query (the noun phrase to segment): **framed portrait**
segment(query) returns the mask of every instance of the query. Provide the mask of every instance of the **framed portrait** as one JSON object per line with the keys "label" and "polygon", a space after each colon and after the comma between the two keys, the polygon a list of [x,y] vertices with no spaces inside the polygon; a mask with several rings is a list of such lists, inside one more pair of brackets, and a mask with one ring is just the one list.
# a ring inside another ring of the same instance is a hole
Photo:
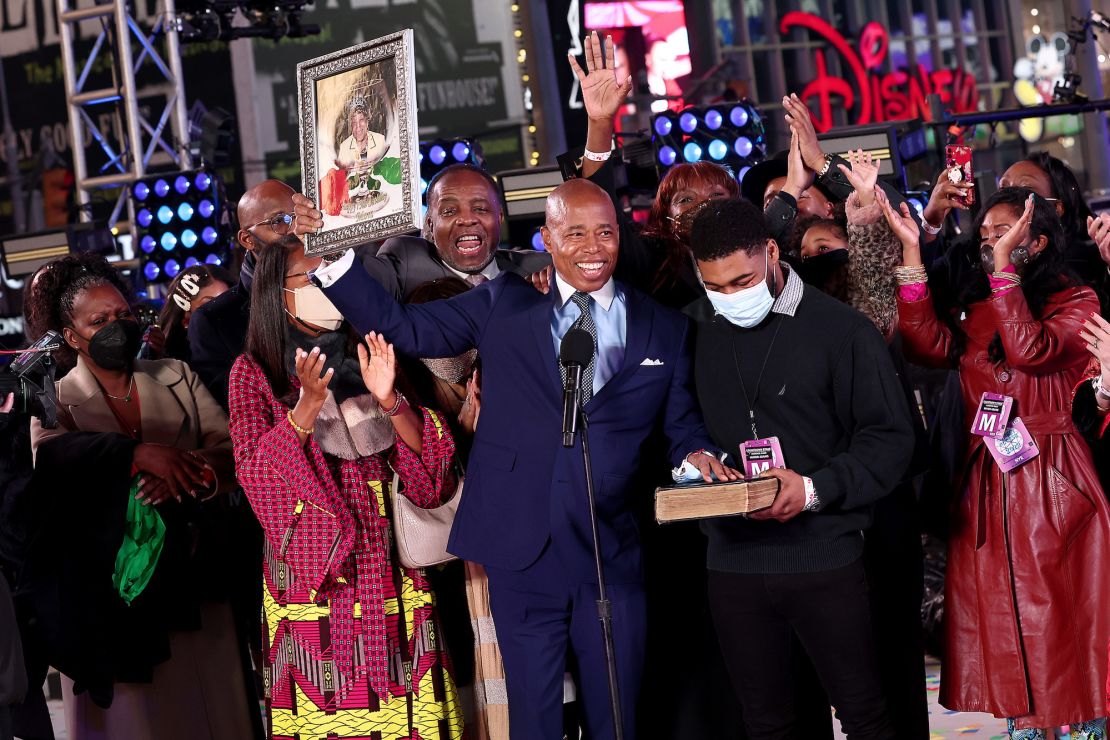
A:
{"label": "framed portrait", "polygon": [[419,229],[421,219],[413,33],[409,29],[297,64],[297,78],[299,94],[302,191],[323,213],[324,225],[318,233],[305,235],[306,254],[314,255],[330,253],[360,244]]}

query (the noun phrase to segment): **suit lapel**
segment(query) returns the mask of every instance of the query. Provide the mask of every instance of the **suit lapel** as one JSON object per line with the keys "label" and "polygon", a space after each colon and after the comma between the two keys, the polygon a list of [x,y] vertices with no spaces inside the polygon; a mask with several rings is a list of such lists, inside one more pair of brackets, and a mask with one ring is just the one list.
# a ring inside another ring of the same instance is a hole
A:
{"label": "suit lapel", "polygon": [[78,430],[85,431],[103,430],[108,431],[119,431],[119,424],[107,403],[95,378],[85,363],[83,358],[79,356],[76,366],[62,381],[59,402],[67,408]]}
{"label": "suit lapel", "polygon": [[616,373],[587,404],[587,409],[592,409],[604,402],[622,382],[638,368],[646,353],[651,331],[651,314],[649,306],[644,302],[644,295],[623,285],[618,285],[625,295],[626,313],[626,340],[624,356],[620,369]]}
{"label": "suit lapel", "polygon": [[539,355],[539,360],[548,383],[558,392],[562,390],[562,380],[559,370],[558,359],[552,338],[551,327],[552,313],[558,297],[558,290],[553,284],[549,296],[544,296],[537,294],[540,298],[528,311],[531,330]]}
{"label": "suit lapel", "polygon": [[174,386],[183,381],[180,375],[170,368],[152,363],[140,363],[146,367],[136,367],[135,377],[136,389],[139,393],[140,405],[142,438],[144,442],[172,446],[176,446],[185,432],[187,417],[186,411],[174,390]]}

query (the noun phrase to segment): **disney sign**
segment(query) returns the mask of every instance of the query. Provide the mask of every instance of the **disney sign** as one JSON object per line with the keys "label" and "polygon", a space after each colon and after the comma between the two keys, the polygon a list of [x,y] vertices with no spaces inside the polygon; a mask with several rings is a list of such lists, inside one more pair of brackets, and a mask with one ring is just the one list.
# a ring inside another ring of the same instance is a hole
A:
{"label": "disney sign", "polygon": [[832,75],[828,72],[826,49],[820,48],[813,51],[817,77],[805,86],[800,94],[804,102],[816,99],[818,112],[813,116],[816,130],[824,132],[833,127],[833,98],[840,98],[844,110],[855,111],[855,118],[851,123],[857,125],[886,121],[919,118],[928,121],[932,117],[925,97],[937,93],[945,107],[956,114],[977,110],[978,96],[975,77],[961,68],[928,70],[919,64],[885,73],[880,71],[889,50],[889,34],[881,24],[874,22],[867,24],[860,33],[858,52],[850,46],[846,38],[826,21],[815,14],[795,11],[785,15],[780,21],[780,32],[785,35],[794,28],[806,29],[822,38],[841,58],[847,70],[846,78]]}

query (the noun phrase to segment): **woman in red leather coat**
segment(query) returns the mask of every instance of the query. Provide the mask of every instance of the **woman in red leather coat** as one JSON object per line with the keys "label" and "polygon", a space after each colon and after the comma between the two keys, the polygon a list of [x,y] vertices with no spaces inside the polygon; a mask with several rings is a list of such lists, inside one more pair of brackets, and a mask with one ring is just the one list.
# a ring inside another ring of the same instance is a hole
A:
{"label": "woman in red leather coat", "polygon": [[1025,740],[1055,738],[1053,728],[1071,724],[1072,738],[1105,738],[1106,647],[1110,636],[1110,612],[1104,601],[1110,590],[1110,508],[1100,486],[1091,454],[1071,419],[1072,394],[1090,358],[1080,333],[1084,320],[1100,309],[1094,292],[1067,277],[1062,258],[1064,236],[1052,205],[1025,189],[1003,188],[984,204],[972,233],[979,233],[984,269],[971,271],[957,291],[959,306],[938,316],[926,283],[918,245],[919,230],[906,209],[897,214],[881,196],[887,219],[903,244],[903,267],[898,268],[900,328],[910,360],[927,366],[959,368],[968,421],[974,418],[984,391],[1013,397],[1013,415],[1022,420],[1041,453],[1008,473],[1002,473],[980,436],[971,435],[952,517],[945,602],[945,648],[940,701],[950,709],[985,712],[1009,719],[1010,737]]}

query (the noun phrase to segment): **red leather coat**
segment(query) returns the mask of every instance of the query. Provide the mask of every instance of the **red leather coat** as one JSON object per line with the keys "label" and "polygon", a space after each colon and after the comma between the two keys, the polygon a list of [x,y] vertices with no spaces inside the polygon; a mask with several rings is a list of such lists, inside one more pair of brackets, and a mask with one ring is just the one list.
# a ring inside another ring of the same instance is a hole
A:
{"label": "red leather coat", "polygon": [[[945,645],[940,702],[952,710],[985,712],[1015,719],[1018,728],[1043,728],[1104,717],[1110,613],[1105,601],[1110,592],[1110,508],[1099,482],[1089,449],[1071,419],[1072,393],[1090,358],[1079,332],[1083,319],[1100,308],[1092,290],[1075,286],[1054,295],[1037,320],[1019,289],[998,294],[971,307],[961,325],[969,340],[958,362],[969,429],[983,391],[1002,393],[1015,398],[1014,408],[1038,444],[1040,456],[1003,475],[978,436],[972,436],[953,511],[945,597]],[[900,326],[909,360],[929,366],[946,366],[952,336],[928,299],[899,303]],[[1007,358],[1000,366],[988,360],[988,344],[998,332]]]}

